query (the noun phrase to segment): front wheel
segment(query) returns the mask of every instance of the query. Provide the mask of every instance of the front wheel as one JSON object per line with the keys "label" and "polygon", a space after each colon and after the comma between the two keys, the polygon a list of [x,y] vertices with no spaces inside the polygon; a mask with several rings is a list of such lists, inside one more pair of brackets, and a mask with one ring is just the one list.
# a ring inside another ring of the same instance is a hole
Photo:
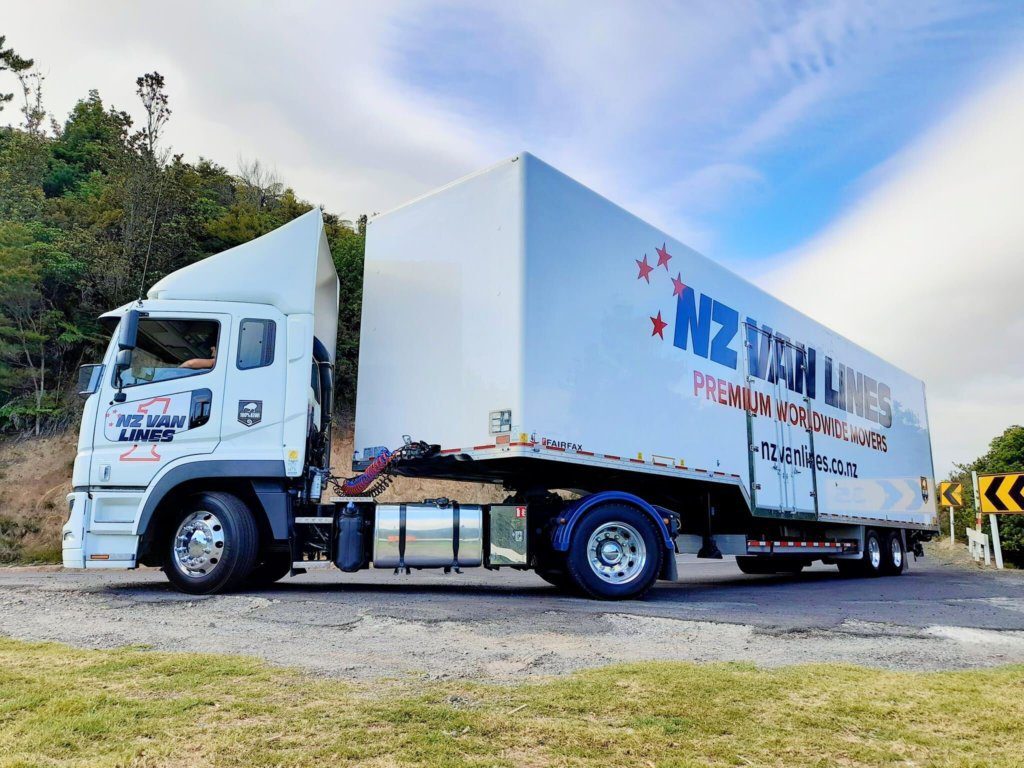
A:
{"label": "front wheel", "polygon": [[169,529],[170,534],[165,546],[164,570],[171,583],[180,590],[192,594],[211,594],[232,589],[243,583],[253,570],[257,559],[258,532],[251,512],[241,500],[231,494],[220,492],[209,492],[195,495],[187,499]]}
{"label": "front wheel", "polygon": [[574,529],[566,561],[568,573],[575,585],[587,596],[602,599],[631,599],[640,597],[652,587],[660,572],[664,555],[664,547],[658,532],[650,518],[640,510],[624,504],[607,504],[599,507],[587,513]]}

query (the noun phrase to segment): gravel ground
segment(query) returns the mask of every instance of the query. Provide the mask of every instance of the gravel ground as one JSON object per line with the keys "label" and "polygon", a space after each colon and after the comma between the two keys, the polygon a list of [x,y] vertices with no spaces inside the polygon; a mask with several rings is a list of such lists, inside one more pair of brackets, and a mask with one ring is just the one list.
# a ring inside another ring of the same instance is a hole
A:
{"label": "gravel ground", "polygon": [[361,679],[414,676],[511,680],[533,675],[556,675],[584,667],[635,660],[745,661],[766,665],[837,661],[896,669],[954,669],[1024,662],[1024,573],[984,571],[950,560],[946,557],[922,559],[900,578],[850,580],[839,578],[834,568],[818,565],[796,578],[744,576],[730,559],[708,562],[680,556],[680,582],[659,585],[644,601],[608,603],[565,597],[530,573],[473,571],[449,576],[425,571],[406,576],[385,571],[345,574],[322,568],[261,592],[197,598],[172,591],[158,570],[67,572],[57,568],[0,568],[0,633],[20,639],[55,640],[93,649],[139,644],[163,650],[224,652],[257,655],[274,663],[305,668],[318,674]]}

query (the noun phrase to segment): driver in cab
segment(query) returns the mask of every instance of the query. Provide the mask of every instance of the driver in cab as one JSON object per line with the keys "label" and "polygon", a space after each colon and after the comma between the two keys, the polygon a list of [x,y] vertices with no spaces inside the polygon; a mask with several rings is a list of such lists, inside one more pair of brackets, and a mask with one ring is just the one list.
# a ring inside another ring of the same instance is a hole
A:
{"label": "driver in cab", "polygon": [[196,370],[211,369],[215,366],[216,361],[217,349],[216,345],[210,345],[210,356],[207,358],[193,358],[185,361],[179,365],[179,368]]}

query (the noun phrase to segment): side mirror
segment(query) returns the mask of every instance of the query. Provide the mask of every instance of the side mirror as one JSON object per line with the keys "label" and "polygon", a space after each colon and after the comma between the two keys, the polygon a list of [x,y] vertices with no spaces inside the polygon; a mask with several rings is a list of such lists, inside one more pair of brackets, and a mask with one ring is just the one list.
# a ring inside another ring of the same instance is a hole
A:
{"label": "side mirror", "polygon": [[131,347],[127,349],[120,349],[117,353],[114,366],[114,377],[117,391],[114,397],[114,402],[123,402],[127,399],[123,391],[123,383],[122,376],[124,372],[131,369],[133,351]]}
{"label": "side mirror", "polygon": [[101,364],[89,364],[80,366],[79,370],[77,391],[78,395],[84,398],[88,397],[99,389],[102,379],[104,366]]}
{"label": "side mirror", "polygon": [[122,351],[129,351],[135,349],[137,342],[137,337],[140,314],[137,309],[130,309],[122,319],[119,327],[118,348]]}

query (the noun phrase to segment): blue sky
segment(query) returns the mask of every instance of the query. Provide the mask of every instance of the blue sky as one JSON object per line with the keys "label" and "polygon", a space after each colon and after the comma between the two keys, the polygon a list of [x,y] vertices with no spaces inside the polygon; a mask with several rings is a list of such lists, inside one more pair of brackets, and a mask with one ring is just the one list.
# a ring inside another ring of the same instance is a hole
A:
{"label": "blue sky", "polygon": [[179,0],[156,15],[151,4],[110,0],[0,1],[1,33],[46,73],[46,106],[60,118],[93,87],[110,103],[140,116],[133,85],[138,74],[158,69],[166,78],[173,114],[165,140],[188,158],[207,156],[233,169],[244,159],[259,158],[302,196],[346,217],[383,211],[526,149],[688,244],[762,284],[781,298],[926,381],[937,473],[980,454],[994,435],[1024,419],[1024,314],[1018,297],[1024,274],[1024,0],[823,0],[817,2],[562,0],[378,0],[372,3],[305,0]]}
{"label": "blue sky", "polygon": [[[425,7],[395,23],[391,65],[394,76],[460,118],[496,135],[505,135],[545,157],[569,155],[572,163],[585,164],[580,145],[635,198],[657,200],[657,219],[723,260],[735,263],[783,252],[809,239],[862,193],[872,171],[947,114],[1020,47],[1024,36],[1024,3],[944,2],[730,4],[687,3],[565,5],[554,17],[539,3],[511,12],[486,5],[450,4]],[[593,78],[580,87],[589,63],[595,63]]]}

